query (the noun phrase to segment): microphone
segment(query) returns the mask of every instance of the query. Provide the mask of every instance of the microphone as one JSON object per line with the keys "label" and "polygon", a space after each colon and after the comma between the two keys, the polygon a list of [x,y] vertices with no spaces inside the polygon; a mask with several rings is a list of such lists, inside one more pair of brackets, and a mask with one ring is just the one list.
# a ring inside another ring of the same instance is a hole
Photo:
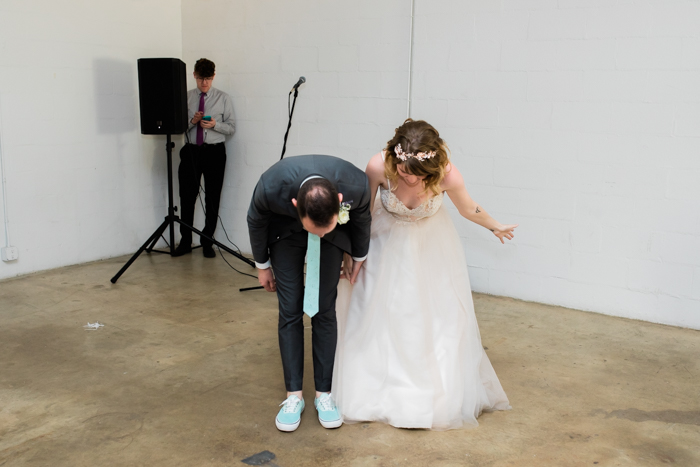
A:
{"label": "microphone", "polygon": [[303,76],[302,75],[294,86],[293,85],[292,91],[296,90],[300,85],[306,82],[306,78]]}

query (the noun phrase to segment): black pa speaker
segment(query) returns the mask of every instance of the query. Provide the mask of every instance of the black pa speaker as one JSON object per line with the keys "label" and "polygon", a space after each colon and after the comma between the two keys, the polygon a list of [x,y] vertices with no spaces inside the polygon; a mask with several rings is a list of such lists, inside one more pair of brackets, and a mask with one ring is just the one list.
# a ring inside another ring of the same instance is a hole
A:
{"label": "black pa speaker", "polygon": [[141,128],[141,134],[157,135],[178,134],[184,133],[187,128],[187,107],[185,63],[175,58],[143,58],[138,60],[139,95]]}

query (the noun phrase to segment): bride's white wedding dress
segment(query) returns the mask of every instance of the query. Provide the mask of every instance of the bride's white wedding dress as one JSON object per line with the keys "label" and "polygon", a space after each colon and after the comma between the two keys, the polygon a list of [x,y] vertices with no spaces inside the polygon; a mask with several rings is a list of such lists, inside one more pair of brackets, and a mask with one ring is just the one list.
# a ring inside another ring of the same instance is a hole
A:
{"label": "bride's white wedding dress", "polygon": [[380,187],[381,203],[377,202],[373,213],[369,254],[354,286],[344,279],[340,281],[337,300],[338,338],[332,392],[346,422],[379,421],[398,427],[443,430],[478,424],[476,419],[482,411],[509,409],[508,399],[482,346],[474,309],[464,252],[458,234],[446,209],[442,204],[443,194],[430,198],[414,209],[409,209],[388,189]]}

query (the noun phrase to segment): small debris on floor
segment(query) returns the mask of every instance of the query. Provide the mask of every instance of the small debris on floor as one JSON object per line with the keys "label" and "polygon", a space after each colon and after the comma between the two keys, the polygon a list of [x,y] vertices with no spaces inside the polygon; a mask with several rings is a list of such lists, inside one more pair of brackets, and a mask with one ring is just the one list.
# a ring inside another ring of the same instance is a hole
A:
{"label": "small debris on floor", "polygon": [[250,465],[263,465],[267,464],[275,458],[275,454],[266,450],[249,457],[242,460],[243,463]]}
{"label": "small debris on floor", "polygon": [[104,324],[100,324],[99,322],[91,323],[88,322],[87,325],[83,326],[85,329],[86,330],[96,330],[100,328],[100,327],[104,327]]}

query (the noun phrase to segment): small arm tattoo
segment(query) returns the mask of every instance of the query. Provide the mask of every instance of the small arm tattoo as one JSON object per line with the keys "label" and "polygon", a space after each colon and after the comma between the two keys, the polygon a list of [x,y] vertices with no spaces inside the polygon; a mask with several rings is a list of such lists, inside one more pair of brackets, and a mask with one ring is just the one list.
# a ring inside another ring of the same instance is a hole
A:
{"label": "small arm tattoo", "polygon": [[476,212],[476,213],[480,213],[481,211],[477,205]]}

